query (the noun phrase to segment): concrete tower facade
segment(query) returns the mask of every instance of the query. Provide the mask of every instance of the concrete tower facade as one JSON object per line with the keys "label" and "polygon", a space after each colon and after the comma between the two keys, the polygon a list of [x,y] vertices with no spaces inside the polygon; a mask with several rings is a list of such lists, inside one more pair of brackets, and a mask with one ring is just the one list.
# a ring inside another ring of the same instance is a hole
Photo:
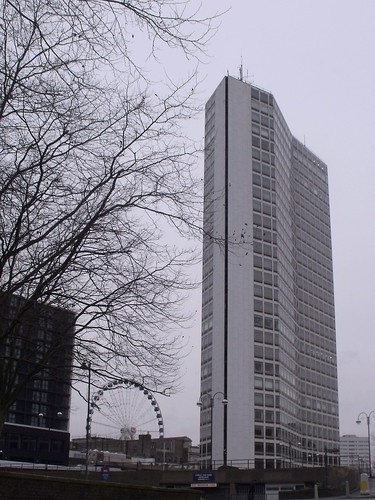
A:
{"label": "concrete tower facade", "polygon": [[203,462],[225,463],[242,466],[274,468],[300,464],[336,463],[338,459],[339,435],[337,373],[331,240],[327,166],[292,135],[272,95],[245,82],[226,76],[207,103],[205,127],[205,187],[203,265],[201,389],[201,453]]}

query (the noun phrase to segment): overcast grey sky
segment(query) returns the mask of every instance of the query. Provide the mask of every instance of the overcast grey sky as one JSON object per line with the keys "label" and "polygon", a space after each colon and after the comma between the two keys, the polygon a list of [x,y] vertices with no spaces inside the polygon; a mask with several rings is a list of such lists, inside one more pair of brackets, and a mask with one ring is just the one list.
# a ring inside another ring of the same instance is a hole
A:
{"label": "overcast grey sky", "polygon": [[[375,270],[374,202],[375,172],[374,158],[375,104],[374,94],[375,84],[375,2],[371,0],[228,0],[206,1],[204,11],[231,9],[223,17],[218,32],[208,47],[210,58],[198,68],[202,81],[199,97],[203,105],[226,74],[238,76],[242,59],[245,79],[273,93],[294,135],[328,164],[329,174],[335,286],[336,318],[339,376],[340,434],[366,435],[367,429],[364,423],[359,427],[355,422],[359,412],[375,410],[375,373],[374,326],[371,309],[375,307]],[[166,435],[188,435],[196,444],[199,440],[199,409],[195,404],[199,396],[200,344],[200,294],[194,292],[186,306],[198,313],[189,332],[191,352],[184,364],[183,388],[179,394],[170,398],[158,398],[164,417]],[[79,410],[81,404],[74,398],[71,430],[73,436],[85,434],[84,412]],[[181,55],[168,53],[166,65],[183,75],[187,66]],[[188,132],[197,137],[203,136],[203,113]],[[197,167],[203,173],[203,163]]]}

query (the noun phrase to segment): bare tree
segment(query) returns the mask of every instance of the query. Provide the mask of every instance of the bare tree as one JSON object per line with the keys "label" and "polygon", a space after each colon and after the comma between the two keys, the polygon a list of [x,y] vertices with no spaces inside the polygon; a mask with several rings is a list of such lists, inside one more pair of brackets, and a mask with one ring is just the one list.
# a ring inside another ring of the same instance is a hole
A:
{"label": "bare tree", "polygon": [[[189,242],[183,247],[177,235],[196,236],[200,226],[200,201],[192,168],[196,159],[194,144],[188,142],[181,131],[181,121],[194,115],[195,74],[176,84],[166,78],[166,85],[154,86],[134,54],[133,39],[149,40],[149,53],[156,55],[160,45],[180,48],[186,56],[199,56],[212,32],[214,18],[201,18],[198,11],[189,11],[190,2],[166,0],[2,0],[1,5],[0,40],[0,328],[1,344],[8,346],[0,358],[0,421],[25,384],[39,373],[70,335],[60,335],[49,349],[38,344],[33,347],[39,353],[23,378],[17,376],[20,360],[32,352],[21,333],[20,326],[36,303],[72,310],[75,316],[75,366],[89,359],[98,376],[132,376],[158,392],[175,384],[181,343],[172,326],[185,319],[180,307],[184,292],[192,286],[185,274],[185,266],[193,262],[195,255]],[[22,304],[10,318],[6,308],[13,296],[22,296]]]}

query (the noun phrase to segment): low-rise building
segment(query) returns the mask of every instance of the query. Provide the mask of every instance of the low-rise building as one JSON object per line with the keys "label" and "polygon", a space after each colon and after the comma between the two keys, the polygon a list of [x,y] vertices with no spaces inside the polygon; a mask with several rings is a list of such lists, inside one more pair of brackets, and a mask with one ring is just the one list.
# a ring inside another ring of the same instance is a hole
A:
{"label": "low-rise building", "polygon": [[360,437],[353,434],[348,434],[340,437],[340,465],[345,466],[358,467],[362,471],[368,471],[369,457],[369,442],[367,437]]}
{"label": "low-rise building", "polygon": [[[125,440],[109,438],[97,436],[90,436],[88,440],[89,454],[93,449],[102,454],[105,462],[105,453],[116,453],[121,454],[129,460],[153,459],[154,464],[176,464],[181,465],[191,463],[196,457],[196,447],[192,447],[192,440],[186,436],[156,438],[152,438],[150,434],[140,434],[137,439],[131,440]],[[82,451],[86,450],[86,437],[73,439],[71,445],[71,450],[76,451]]]}

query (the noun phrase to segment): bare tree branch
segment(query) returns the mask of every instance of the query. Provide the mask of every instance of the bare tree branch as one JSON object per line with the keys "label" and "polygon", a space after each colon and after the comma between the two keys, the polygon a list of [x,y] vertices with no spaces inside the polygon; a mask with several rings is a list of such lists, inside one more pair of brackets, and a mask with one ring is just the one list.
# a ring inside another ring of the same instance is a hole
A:
{"label": "bare tree branch", "polygon": [[[201,232],[199,184],[192,173],[198,150],[182,133],[181,124],[197,112],[194,103],[196,73],[175,84],[169,80],[155,89],[131,50],[134,37],[147,34],[152,55],[161,44],[180,49],[188,57],[200,57],[214,31],[217,16],[200,17],[200,9],[189,11],[191,2],[164,0],[117,1],[113,0],[4,0],[1,5],[0,44],[0,336],[4,348],[0,356],[0,420],[25,385],[47,367],[51,359],[71,338],[72,324],[66,325],[66,336],[60,333],[48,347],[36,344],[37,357],[29,364],[28,373],[20,379],[17,372],[20,361],[32,356],[31,341],[21,329],[36,304],[71,310],[75,325],[74,366],[89,359],[98,378],[124,376],[137,378],[154,390],[162,392],[176,383],[179,359],[184,342],[177,332],[188,318],[180,307],[185,293],[194,286],[185,275],[185,267],[196,261],[197,256],[190,243],[181,244],[180,236],[195,237]],[[23,297],[16,311],[10,318],[7,306],[11,297]]]}

